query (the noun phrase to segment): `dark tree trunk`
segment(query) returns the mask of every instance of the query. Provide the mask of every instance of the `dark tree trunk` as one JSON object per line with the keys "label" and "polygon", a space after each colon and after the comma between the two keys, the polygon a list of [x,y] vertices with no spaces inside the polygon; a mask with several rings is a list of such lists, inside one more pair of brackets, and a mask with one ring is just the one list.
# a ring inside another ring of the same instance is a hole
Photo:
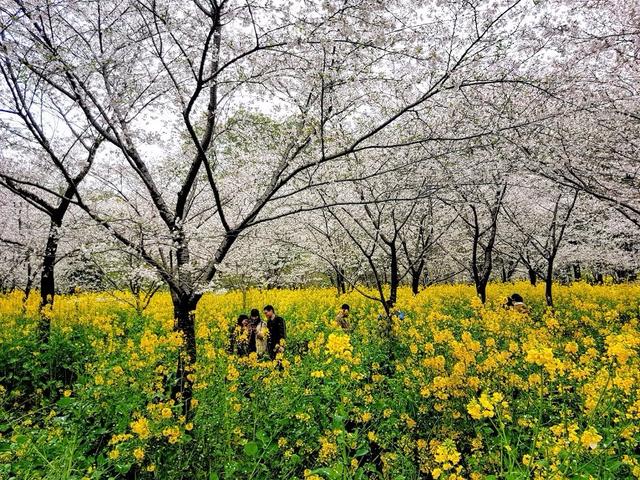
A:
{"label": "dark tree trunk", "polygon": [[419,289],[422,281],[423,275],[425,268],[425,261],[421,260],[418,265],[410,270],[411,276],[411,286],[413,295],[417,295],[419,293]]}
{"label": "dark tree trunk", "polygon": [[573,267],[574,280],[576,281],[580,281],[582,277],[581,273],[581,269],[580,264],[574,264]]}
{"label": "dark tree trunk", "polygon": [[501,278],[503,283],[509,282],[508,281],[508,275],[506,267],[503,264],[501,271]]}
{"label": "dark tree trunk", "polygon": [[55,267],[57,250],[59,241],[58,230],[61,225],[56,219],[52,219],[43,258],[40,285],[40,295],[41,293],[40,308],[39,333],[42,342],[47,344],[50,334],[50,318],[49,311],[53,305],[55,293]]}
{"label": "dark tree trunk", "polygon": [[483,304],[486,302],[486,290],[487,282],[481,280],[480,282],[476,283],[476,291]]}
{"label": "dark tree trunk", "polygon": [[183,403],[183,414],[189,418],[191,417],[191,401],[193,393],[193,383],[189,376],[193,371],[196,360],[195,314],[196,307],[201,295],[181,295],[172,291],[172,298],[174,310],[174,316],[175,320],[174,329],[182,334],[184,343],[179,353],[178,363],[176,377],[176,382],[172,390],[172,398]]}
{"label": "dark tree trunk", "polygon": [[546,303],[548,307],[553,307],[553,297],[552,293],[553,279],[553,271],[554,257],[548,260],[547,270],[545,278],[545,295]]}
{"label": "dark tree trunk", "polygon": [[23,298],[23,309],[26,309],[26,305],[30,296],[31,291],[33,286],[33,281],[34,277],[33,274],[33,270],[30,257],[27,262],[27,278]]}
{"label": "dark tree trunk", "polygon": [[528,271],[529,280],[532,286],[536,286],[537,284],[537,275],[535,271],[535,270],[530,267],[529,266]]}
{"label": "dark tree trunk", "polygon": [[342,268],[338,267],[336,269],[336,286],[338,294],[339,295],[345,294],[346,292],[346,284],[345,280],[344,271]]}
{"label": "dark tree trunk", "polygon": [[390,296],[389,300],[395,305],[397,298],[397,292],[399,284],[398,258],[396,245],[395,242],[391,242],[389,246],[390,248],[391,271],[390,272],[391,279],[390,288]]}

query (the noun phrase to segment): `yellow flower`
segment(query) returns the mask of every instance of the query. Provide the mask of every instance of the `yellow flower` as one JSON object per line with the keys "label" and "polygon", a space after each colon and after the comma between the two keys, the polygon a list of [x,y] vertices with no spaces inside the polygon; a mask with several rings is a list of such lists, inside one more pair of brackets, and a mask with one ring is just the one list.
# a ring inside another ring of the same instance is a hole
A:
{"label": "yellow flower", "polygon": [[139,447],[135,449],[133,453],[134,458],[138,461],[140,461],[144,458],[145,454],[144,449],[143,449]]}
{"label": "yellow flower", "polygon": [[590,427],[584,431],[580,437],[580,442],[585,448],[594,449],[598,447],[598,445],[602,439],[602,436],[598,434],[597,430],[593,427]]}
{"label": "yellow flower", "polygon": [[147,439],[150,435],[148,420],[144,417],[140,417],[140,418],[130,423],[131,430],[136,434],[142,439]]}
{"label": "yellow flower", "polygon": [[320,447],[319,458],[320,462],[327,463],[331,460],[336,456],[338,451],[336,444],[330,441],[325,437],[320,438],[321,449]]}
{"label": "yellow flower", "polygon": [[163,408],[161,412],[161,416],[166,419],[171,418],[172,416],[172,412],[170,408],[166,407],[164,408]]}
{"label": "yellow flower", "polygon": [[68,389],[65,389],[63,393],[64,397],[68,397],[67,398],[71,396],[72,395],[72,391]]}

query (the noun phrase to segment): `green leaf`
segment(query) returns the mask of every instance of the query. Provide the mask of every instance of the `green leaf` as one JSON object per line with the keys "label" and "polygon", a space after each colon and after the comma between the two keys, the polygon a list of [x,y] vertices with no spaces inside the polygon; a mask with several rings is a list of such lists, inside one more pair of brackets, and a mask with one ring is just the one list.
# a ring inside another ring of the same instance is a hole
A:
{"label": "green leaf", "polygon": [[256,433],[256,437],[262,444],[266,444],[270,442],[269,441],[268,437],[264,431],[260,430]]}
{"label": "green leaf", "polygon": [[128,464],[117,464],[115,467],[115,468],[118,472],[123,474],[129,472],[129,471],[131,468],[131,464],[127,463]]}
{"label": "green leaf", "polygon": [[248,442],[244,447],[244,453],[249,456],[253,457],[257,455],[259,449],[257,443],[253,442]]}
{"label": "green leaf", "polygon": [[214,472],[210,472],[209,475],[209,480],[219,480],[219,478],[218,474]]}
{"label": "green leaf", "polygon": [[56,403],[58,406],[63,408],[70,405],[73,401],[71,398],[67,397],[61,397]]}
{"label": "green leaf", "polygon": [[360,457],[365,455],[370,452],[370,450],[368,446],[363,446],[358,449],[355,454],[355,457]]}

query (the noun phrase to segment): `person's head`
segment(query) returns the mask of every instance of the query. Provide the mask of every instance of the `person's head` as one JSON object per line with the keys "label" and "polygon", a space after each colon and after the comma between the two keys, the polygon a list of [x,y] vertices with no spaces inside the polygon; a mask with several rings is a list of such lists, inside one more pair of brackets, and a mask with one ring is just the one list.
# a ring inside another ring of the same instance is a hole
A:
{"label": "person's head", "polygon": [[238,317],[237,322],[237,326],[241,326],[242,327],[247,326],[248,322],[248,317],[246,314],[242,314]]}
{"label": "person's head", "polygon": [[255,308],[251,310],[250,315],[251,319],[257,319],[260,317],[259,310]]}
{"label": "person's head", "polygon": [[341,308],[343,315],[348,315],[350,310],[350,307],[347,303],[343,304]]}
{"label": "person's head", "polygon": [[512,304],[513,303],[523,303],[523,297],[517,293],[515,293],[511,295]]}
{"label": "person's head", "polygon": [[274,317],[275,317],[275,311],[273,306],[271,305],[266,305],[263,310],[266,317],[270,320]]}

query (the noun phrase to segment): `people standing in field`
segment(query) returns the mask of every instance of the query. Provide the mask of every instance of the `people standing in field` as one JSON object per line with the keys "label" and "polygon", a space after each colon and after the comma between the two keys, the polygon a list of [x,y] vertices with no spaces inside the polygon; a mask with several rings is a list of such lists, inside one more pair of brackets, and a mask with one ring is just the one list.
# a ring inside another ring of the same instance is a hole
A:
{"label": "people standing in field", "polygon": [[273,305],[268,305],[264,307],[264,313],[267,320],[267,328],[269,333],[268,342],[268,350],[269,356],[273,361],[278,353],[283,353],[285,348],[286,334],[286,327],[284,319],[281,317],[276,315]]}
{"label": "people standing in field", "polygon": [[249,317],[245,314],[241,314],[238,318],[236,324],[230,333],[229,346],[229,352],[237,354],[239,356],[245,356],[249,354],[249,350],[251,331],[249,323]]}
{"label": "people standing in field", "polygon": [[528,306],[524,302],[523,297],[517,293],[513,294],[507,298],[506,307],[514,310],[519,313],[526,314],[530,314]]}
{"label": "people standing in field", "polygon": [[337,323],[343,330],[348,331],[350,330],[350,323],[348,318],[350,311],[350,306],[346,303],[342,305],[340,312],[336,315],[335,319]]}
{"label": "people standing in field", "polygon": [[268,351],[268,337],[269,337],[267,325],[261,318],[259,314],[259,310],[255,308],[251,310],[249,321],[249,326],[251,330],[249,346],[249,353],[255,352],[259,358],[265,355]]}

